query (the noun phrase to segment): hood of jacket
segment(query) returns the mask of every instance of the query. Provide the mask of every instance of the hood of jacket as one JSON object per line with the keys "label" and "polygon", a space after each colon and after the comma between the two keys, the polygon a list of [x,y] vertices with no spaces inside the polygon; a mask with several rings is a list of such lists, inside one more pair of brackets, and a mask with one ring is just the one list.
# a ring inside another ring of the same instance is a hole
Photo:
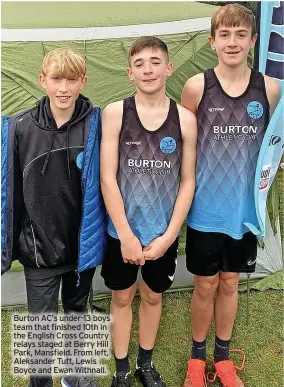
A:
{"label": "hood of jacket", "polygon": [[[50,101],[47,95],[40,100],[35,108],[30,111],[33,123],[40,128],[46,130],[50,130],[52,134],[50,142],[49,149],[47,153],[41,170],[41,174],[43,175],[46,173],[53,148],[55,136],[55,133],[58,129],[55,119],[53,117],[50,106]],[[82,95],[80,93],[75,104],[75,108],[71,118],[59,128],[61,132],[65,130],[67,135],[66,137],[67,157],[67,162],[69,179],[71,179],[70,164],[69,136],[70,129],[75,126],[78,122],[82,121],[92,110],[93,106],[90,100]],[[84,128],[82,125],[82,131]],[[84,139],[84,133],[83,136]]]}
{"label": "hood of jacket", "polygon": [[[39,100],[35,108],[31,110],[31,115],[33,120],[36,125],[44,129],[54,130],[58,127],[53,117],[50,107],[50,101],[48,95]],[[80,121],[84,118],[92,111],[93,107],[92,102],[86,97],[80,94],[75,104],[75,109],[71,118],[68,122],[64,123],[60,128],[60,130],[63,130],[74,125]]]}

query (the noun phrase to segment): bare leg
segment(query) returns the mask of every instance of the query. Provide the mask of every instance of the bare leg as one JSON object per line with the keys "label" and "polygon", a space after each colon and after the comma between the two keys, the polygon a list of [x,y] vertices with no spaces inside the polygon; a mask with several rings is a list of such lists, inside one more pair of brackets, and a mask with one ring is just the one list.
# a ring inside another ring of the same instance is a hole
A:
{"label": "bare leg", "polygon": [[128,349],[129,345],[132,322],[132,302],[135,294],[136,288],[136,284],[125,290],[117,291],[112,291],[111,312],[113,320],[112,325],[112,337],[115,356],[120,359],[125,357],[128,353]]}
{"label": "bare leg", "polygon": [[194,340],[198,342],[204,341],[207,335],[208,330],[210,326],[213,315],[214,309],[214,301],[215,293],[219,283],[219,273],[214,276],[194,276],[194,290],[192,298],[191,307],[192,334]]}
{"label": "bare leg", "polygon": [[236,317],[238,302],[238,291],[239,273],[220,272],[220,278],[216,296],[215,309],[216,335],[222,340],[230,340],[232,333],[234,322]]}
{"label": "bare leg", "polygon": [[161,315],[162,303],[162,294],[156,293],[151,290],[142,279],[141,281],[139,291],[140,289],[141,302],[139,312],[139,343],[142,348],[149,350],[154,347],[156,337],[159,325]]}

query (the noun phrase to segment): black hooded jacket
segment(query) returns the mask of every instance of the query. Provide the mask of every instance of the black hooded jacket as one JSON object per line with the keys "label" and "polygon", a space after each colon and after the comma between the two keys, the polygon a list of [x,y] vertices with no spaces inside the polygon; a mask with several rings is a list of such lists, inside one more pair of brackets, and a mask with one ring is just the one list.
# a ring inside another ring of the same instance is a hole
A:
{"label": "black hooded jacket", "polygon": [[93,109],[92,103],[81,94],[76,102],[75,110],[70,120],[58,129],[50,110],[50,105],[48,97],[42,98],[36,107],[26,112],[17,122],[15,137],[15,150],[22,178],[22,197],[18,196],[17,207],[21,207],[22,219],[19,242],[19,260],[26,268],[54,268],[66,265],[76,266],[78,255],[78,239],[82,210],[81,172],[78,154],[83,153],[85,140],[84,125],[85,118]]}

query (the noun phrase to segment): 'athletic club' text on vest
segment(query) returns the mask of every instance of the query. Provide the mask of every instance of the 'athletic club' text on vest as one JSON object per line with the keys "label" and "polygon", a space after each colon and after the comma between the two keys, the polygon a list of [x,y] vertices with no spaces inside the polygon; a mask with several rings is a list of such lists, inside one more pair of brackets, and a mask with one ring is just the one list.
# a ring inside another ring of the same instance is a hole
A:
{"label": "'athletic club' text on vest", "polygon": [[247,222],[258,225],[254,199],[254,183],[256,166],[260,148],[269,119],[269,105],[266,94],[263,75],[257,71],[252,70],[248,87],[240,97],[231,97],[224,91],[213,69],[204,72],[205,80],[204,92],[197,112],[198,126],[198,135],[196,181],[196,190],[193,202],[187,218],[187,222],[189,226],[201,231],[225,233],[236,239],[241,239],[244,233],[250,230],[242,223]]}
{"label": "'athletic club' text on vest", "polygon": [[[153,239],[164,234],[170,222],[175,202],[179,189],[182,145],[182,141],[178,110],[175,102],[171,99],[168,115],[161,127],[153,131],[145,129],[140,120],[136,108],[134,96],[124,100],[123,117],[119,143],[119,164],[117,180],[124,204],[127,219],[132,231],[138,238],[143,246],[148,245]],[[112,222],[109,217],[108,226],[108,232],[112,237],[119,238]]]}

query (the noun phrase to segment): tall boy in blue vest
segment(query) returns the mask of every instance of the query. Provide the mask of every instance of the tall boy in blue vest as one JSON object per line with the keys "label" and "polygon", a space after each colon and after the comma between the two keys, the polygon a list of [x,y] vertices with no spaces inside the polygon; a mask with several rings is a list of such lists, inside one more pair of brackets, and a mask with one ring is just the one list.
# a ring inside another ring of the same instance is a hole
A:
{"label": "tall boy in blue vest", "polygon": [[257,160],[263,137],[271,115],[278,103],[280,91],[276,81],[248,67],[247,60],[249,51],[255,44],[257,37],[254,16],[251,11],[239,4],[229,4],[218,9],[212,17],[210,43],[212,49],[216,51],[219,63],[217,67],[192,77],[186,82],[182,94],[181,104],[196,114],[198,122],[197,171],[197,184],[193,203],[187,218],[187,226],[186,257],[188,270],[194,274],[194,290],[191,306],[192,333],[193,339],[192,352],[184,387],[205,387],[206,336],[214,313],[216,329],[216,336],[214,354],[214,364],[217,375],[223,387],[244,387],[243,383],[237,375],[233,362],[229,359],[229,348],[233,326],[237,310],[239,273],[251,273],[255,270],[257,251],[257,239],[243,223],[247,222],[258,224],[254,202],[254,180]]}

